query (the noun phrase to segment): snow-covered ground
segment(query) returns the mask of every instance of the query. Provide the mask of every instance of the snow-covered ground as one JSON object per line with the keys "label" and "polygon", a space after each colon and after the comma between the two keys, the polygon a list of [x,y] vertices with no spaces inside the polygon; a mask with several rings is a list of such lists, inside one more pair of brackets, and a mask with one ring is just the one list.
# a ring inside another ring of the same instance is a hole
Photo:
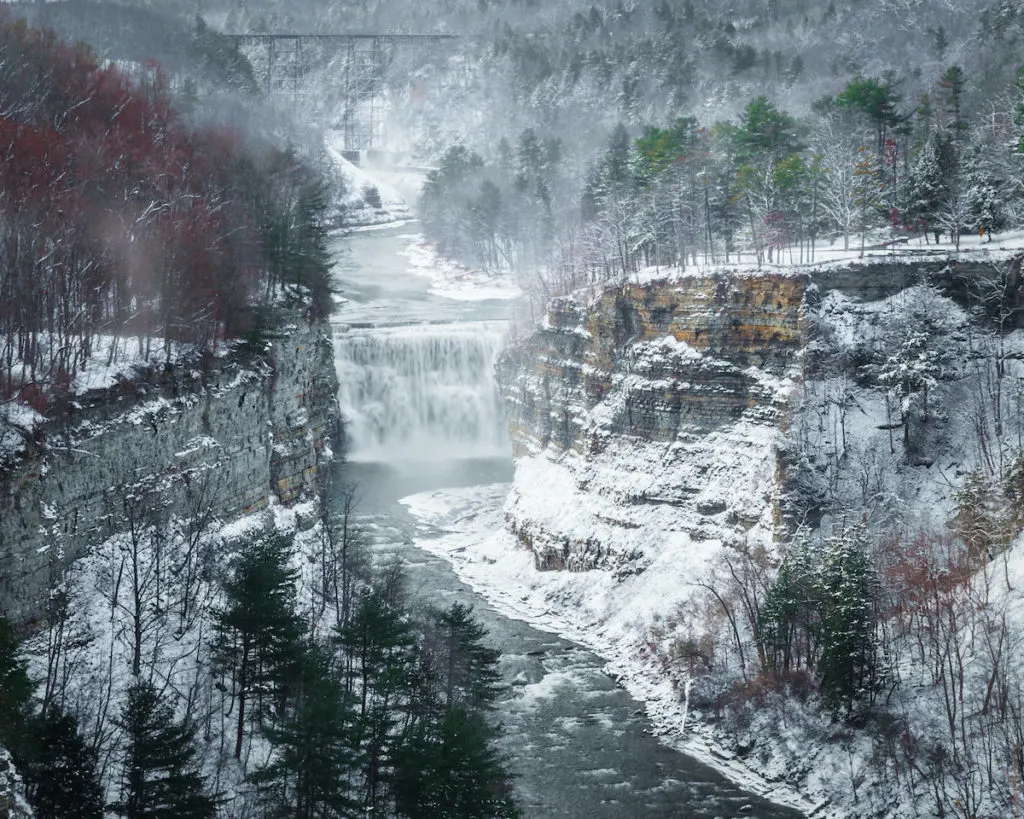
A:
{"label": "snow-covered ground", "polygon": [[[343,198],[337,203],[347,226],[361,226],[384,225],[410,219],[412,201],[409,197],[419,184],[416,173],[406,184],[395,186],[381,180],[381,175],[368,172],[349,161],[344,155],[344,134],[339,131],[328,131],[324,143],[324,148],[333,172],[341,178],[344,190]],[[371,190],[376,190],[379,204],[366,201],[372,198]]]}
{"label": "snow-covered ground", "polygon": [[[140,339],[135,336],[117,336],[100,334],[92,338],[90,356],[79,368],[68,386],[72,396],[81,397],[92,391],[108,389],[119,383],[136,379],[139,371],[162,366],[165,361],[183,362],[198,354],[196,345],[168,342],[166,347],[162,339]],[[16,398],[0,403],[0,461],[23,452],[26,438],[31,437],[33,428],[45,420],[44,416]],[[232,341],[217,343],[213,353],[217,357],[226,357],[233,345]],[[44,335],[38,342],[45,348],[50,342]],[[15,375],[20,369],[17,360],[14,364]]]}
{"label": "snow-covered ground", "polygon": [[[805,467],[824,503],[823,531],[849,516],[871,521],[874,531],[910,541],[917,536],[943,543],[965,475],[979,468],[1000,478],[1020,449],[1021,423],[1017,406],[1024,342],[1021,330],[998,337],[984,318],[975,317],[930,286],[921,285],[877,302],[862,302],[829,292],[811,312],[812,342],[803,355],[815,361],[798,382],[784,378],[763,387],[792,402],[785,430],[744,418],[717,431],[667,444],[609,439],[589,461],[572,452],[544,450],[520,456],[514,484],[422,493],[402,500],[423,526],[417,545],[450,561],[460,577],[504,613],[584,644],[608,660],[608,668],[647,709],[668,742],[715,767],[745,787],[816,816],[856,817],[868,815],[908,818],[936,811],[935,795],[926,781],[894,784],[876,726],[864,731],[834,720],[813,694],[805,706],[769,690],[762,693],[771,706],[746,705],[745,718],[757,749],[738,758],[735,737],[687,709],[687,676],[664,649],[670,641],[700,638],[703,589],[727,553],[728,527],[706,519],[694,530],[693,509],[717,510],[725,498],[754,527],[747,534],[770,544],[773,522],[770,512],[776,448],[781,442],[812,459]],[[949,639],[962,668],[960,702],[970,724],[985,714],[997,671],[1013,681],[1024,674],[1024,540],[1019,538],[978,573],[957,601],[962,619]],[[892,643],[900,687],[886,695],[886,708],[918,751],[907,751],[910,766],[926,764],[910,755],[949,744],[948,707],[928,661],[918,660],[911,635]],[[542,572],[506,526],[525,522],[527,538],[542,552],[544,532],[585,550],[589,543],[612,543],[617,559],[604,568],[575,572]],[[961,771],[957,786],[974,792],[981,815],[996,815],[1009,797],[1006,787],[986,782],[982,764]],[[905,373],[898,383],[930,383],[923,419],[920,394],[886,394],[868,371],[872,367]],[[962,759],[986,752],[994,734],[951,739]],[[636,500],[672,498],[672,487],[700,487],[699,498],[662,506]],[[913,444],[904,452],[903,429],[891,430],[902,408],[911,420]],[[1005,784],[1015,775],[1008,761],[990,755],[988,765]],[[917,628],[905,613],[890,629]],[[997,359],[1003,368],[1001,391],[995,387]],[[1012,255],[1015,239],[996,252]]]}
{"label": "snow-covered ground", "polygon": [[765,259],[758,265],[752,250],[744,249],[732,256],[729,263],[720,258],[716,261],[706,260],[701,254],[683,270],[666,266],[646,268],[630,277],[631,281],[642,284],[665,279],[711,275],[720,273],[754,275],[766,273],[801,275],[813,268],[855,266],[895,261],[904,264],[950,258],[963,260],[978,259],[996,262],[1004,261],[1024,253],[1024,231],[1016,230],[983,237],[972,234],[962,236],[958,247],[945,235],[937,243],[921,234],[903,242],[889,243],[889,233],[880,232],[870,237],[864,250],[860,250],[860,242],[852,237],[848,248],[844,249],[842,239],[820,240],[811,259],[806,249],[802,258],[797,247],[779,249],[771,263]]}
{"label": "snow-covered ground", "polygon": [[403,254],[408,260],[411,269],[415,272],[430,278],[432,282],[431,293],[442,297],[460,301],[511,300],[522,296],[522,290],[509,278],[490,276],[480,271],[473,270],[440,255],[434,247],[419,234],[409,234],[402,237],[407,243]]}
{"label": "snow-covered ground", "polygon": [[[208,782],[226,801],[224,815],[249,815],[251,792],[243,766],[234,760],[227,737],[233,703],[211,671],[209,652],[214,609],[222,603],[220,582],[238,549],[272,531],[294,538],[293,566],[299,574],[298,603],[308,612],[319,566],[316,562],[319,539],[316,505],[309,500],[286,508],[271,497],[267,509],[228,522],[212,521],[191,552],[194,585],[186,590],[179,585],[179,572],[188,573],[184,556],[188,547],[190,521],[172,517],[162,523],[162,536],[155,540],[151,517],[135,519],[137,539],[123,531],[108,538],[71,566],[52,594],[66,596],[66,619],[41,628],[25,645],[31,677],[55,686],[65,708],[76,714],[85,733],[98,737],[101,760],[117,769],[121,747],[112,724],[133,681],[133,598],[135,578],[142,601],[143,640],[142,673],[176,703],[180,718],[186,711],[196,723],[220,724],[220,743],[199,743],[199,761]],[[269,746],[257,732],[250,733],[242,758],[255,764],[267,756]],[[162,576],[157,555],[172,556],[176,574]],[[107,776],[109,799],[117,797],[118,776]],[[185,591],[188,595],[188,616],[182,616]]]}
{"label": "snow-covered ground", "polygon": [[[650,626],[662,612],[668,612],[691,595],[704,563],[712,557],[714,549],[691,541],[686,549],[666,547],[645,572],[623,577],[611,571],[561,572],[537,572],[531,553],[519,547],[504,527],[503,510],[510,486],[505,483],[488,486],[434,491],[412,495],[402,500],[425,530],[445,529],[444,535],[418,537],[416,545],[451,562],[458,576],[505,615],[558,634],[590,648],[608,660],[607,671],[624,685],[633,697],[647,704],[648,713],[666,742],[718,770],[743,787],[773,801],[818,816],[826,816],[815,803],[784,782],[766,780],[717,742],[711,730],[691,722],[685,731],[686,709],[679,683],[643,659],[642,651]],[[562,500],[564,510],[572,509],[572,500]],[[550,480],[556,484],[561,478],[552,474]]]}

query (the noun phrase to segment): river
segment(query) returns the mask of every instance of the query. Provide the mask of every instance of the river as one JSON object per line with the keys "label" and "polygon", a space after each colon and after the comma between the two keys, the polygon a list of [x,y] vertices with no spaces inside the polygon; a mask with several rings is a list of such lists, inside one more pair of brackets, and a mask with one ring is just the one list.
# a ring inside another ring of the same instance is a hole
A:
{"label": "river", "polygon": [[642,707],[603,671],[604,660],[580,646],[500,614],[457,578],[447,562],[417,547],[417,539],[431,536],[398,500],[415,493],[449,487],[487,487],[511,481],[513,469],[501,408],[491,371],[510,312],[510,301],[490,298],[472,299],[464,287],[448,298],[415,265],[414,224],[351,234],[336,241],[335,285],[344,299],[333,317],[337,368],[342,385],[339,397],[347,423],[349,458],[340,468],[345,483],[358,486],[359,522],[379,557],[398,556],[407,568],[410,595],[424,604],[446,606],[456,602],[471,604],[503,655],[502,670],[509,689],[498,708],[505,730],[502,747],[516,776],[516,792],[526,818],[575,817],[581,819],[686,817],[690,819],[749,816],[771,819],[801,815],[748,794],[711,769],[659,742]]}

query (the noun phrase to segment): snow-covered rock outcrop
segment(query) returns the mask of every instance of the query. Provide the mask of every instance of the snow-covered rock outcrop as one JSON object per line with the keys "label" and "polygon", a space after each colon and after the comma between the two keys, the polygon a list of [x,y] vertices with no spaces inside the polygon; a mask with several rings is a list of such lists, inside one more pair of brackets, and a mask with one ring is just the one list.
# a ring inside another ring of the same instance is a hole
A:
{"label": "snow-covered rock outcrop", "polygon": [[318,468],[338,431],[337,386],[329,328],[296,315],[261,351],[239,346],[224,356],[136,370],[132,378],[76,395],[65,413],[35,425],[26,449],[0,472],[0,615],[22,623],[42,615],[50,588],[68,565],[94,544],[107,538],[135,513],[129,504],[134,495],[159,493],[170,515],[213,514],[225,521],[266,506],[272,495],[287,504],[314,488]]}
{"label": "snow-covered rock outcrop", "polygon": [[516,481],[507,508],[507,522],[522,543],[534,551],[538,568],[644,570],[651,545],[682,548],[692,541],[741,539],[753,528],[769,534],[775,526],[777,485],[776,440],[784,420],[802,345],[801,308],[807,283],[805,277],[774,274],[736,277],[691,277],[604,289],[586,307],[568,298],[554,302],[543,328],[507,352],[499,363],[499,380],[506,400],[517,463]]}
{"label": "snow-covered rock outcrop", "polygon": [[15,767],[8,751],[0,747],[0,819],[30,819],[35,815],[21,793],[21,779]]}
{"label": "snow-covered rock outcrop", "polygon": [[542,326],[501,356],[497,377],[506,402],[517,467],[512,493],[506,506],[506,523],[522,545],[533,551],[538,568],[581,570],[601,568],[629,574],[652,566],[652,558],[698,543],[728,545],[771,543],[794,521],[787,496],[796,468],[785,437],[805,405],[803,384],[817,375],[805,371],[817,306],[832,292],[853,303],[880,303],[925,281],[966,307],[978,307],[978,282],[991,281],[996,265],[1010,265],[1007,309],[1018,318],[1020,259],[993,256],[957,260],[925,256],[835,263],[786,271],[730,270],[707,275],[689,275],[671,271],[553,301]]}

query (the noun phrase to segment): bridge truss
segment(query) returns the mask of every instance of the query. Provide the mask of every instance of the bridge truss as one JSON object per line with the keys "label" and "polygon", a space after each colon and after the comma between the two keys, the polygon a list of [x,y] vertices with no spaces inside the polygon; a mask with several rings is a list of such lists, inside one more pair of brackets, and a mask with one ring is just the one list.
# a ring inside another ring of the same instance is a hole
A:
{"label": "bridge truss", "polygon": [[288,96],[299,111],[306,88],[304,80],[313,58],[327,51],[341,52],[344,56],[342,94],[343,112],[341,122],[345,149],[355,151],[381,147],[383,127],[382,93],[385,71],[397,47],[434,47],[453,44],[458,35],[430,34],[302,34],[263,33],[224,35],[233,41],[235,48],[260,49],[265,53],[266,70],[262,86],[265,93],[278,96]]}

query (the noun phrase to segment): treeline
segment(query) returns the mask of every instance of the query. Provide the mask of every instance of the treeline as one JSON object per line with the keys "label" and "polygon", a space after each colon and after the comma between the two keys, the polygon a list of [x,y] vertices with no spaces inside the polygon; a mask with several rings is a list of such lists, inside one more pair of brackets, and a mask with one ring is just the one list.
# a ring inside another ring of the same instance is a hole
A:
{"label": "treeline", "polygon": [[[751,731],[770,744],[777,744],[780,719],[800,742],[827,749],[829,743],[844,743],[850,761],[839,766],[832,789],[847,805],[870,814],[907,807],[934,815],[1011,816],[1017,803],[1016,782],[1024,761],[1024,691],[1019,678],[1020,638],[1014,622],[1016,571],[1008,551],[1024,520],[1024,458],[1017,457],[1002,485],[979,471],[968,475],[946,529],[881,530],[863,524],[835,526],[828,535],[805,533],[784,547],[781,566],[756,549],[732,551],[703,587],[724,628],[715,637],[714,617],[691,625],[691,636],[667,640],[658,630],[649,638],[651,647],[664,641],[659,651],[664,668],[696,685],[691,701],[710,711],[738,736]],[[816,721],[822,712],[831,719],[827,735]],[[794,750],[777,749],[785,757]]]}
{"label": "treeline", "polygon": [[267,147],[246,145],[242,135],[226,129],[189,128],[173,109],[160,67],[151,64],[131,72],[101,63],[85,46],[62,42],[51,32],[31,28],[4,12],[0,22],[0,400],[19,395],[42,409],[51,396],[67,389],[86,362],[101,350],[105,365],[124,357],[172,357],[175,342],[202,352],[250,332],[259,323],[260,307],[276,301],[284,291],[319,315],[329,309],[325,244],[325,188],[294,154]]}
{"label": "treeline", "polygon": [[[487,645],[486,632],[466,605],[424,610],[414,617],[397,566],[372,566],[347,512],[298,551],[294,541],[274,533],[233,543],[228,571],[206,524],[172,518],[139,497],[125,499],[126,531],[101,546],[76,581],[61,578],[44,631],[29,643],[39,679],[31,679],[25,655],[5,621],[0,620],[0,743],[11,751],[38,817],[204,817],[225,816],[274,817],[518,817],[504,763],[494,745],[499,732],[492,710],[503,689],[498,671],[499,652]],[[97,628],[83,605],[106,605],[112,621]]]}
{"label": "treeline", "polygon": [[985,117],[968,115],[967,78],[959,66],[950,66],[937,80],[932,92],[909,104],[894,80],[854,77],[839,93],[817,100],[812,114],[799,121],[762,96],[749,103],[738,120],[703,129],[693,117],[682,117],[665,127],[649,125],[636,137],[622,124],[614,130],[602,155],[589,171],[579,198],[561,219],[553,200],[564,184],[561,145],[526,129],[513,149],[502,142],[492,164],[458,146],[449,150],[423,190],[424,229],[443,250],[487,270],[543,270],[547,288],[555,291],[598,280],[628,275],[645,266],[748,261],[753,264],[811,262],[822,247],[863,250],[868,242],[905,242],[912,236],[937,241],[944,235],[958,247],[963,234],[986,236],[1020,224],[1024,172],[1020,148],[1024,132],[1024,78]]}
{"label": "treeline", "polygon": [[783,469],[778,511],[786,533],[777,544],[740,540],[723,549],[685,609],[650,629],[647,650],[668,674],[691,685],[691,703],[741,737],[748,733],[793,768],[810,763],[843,808],[858,815],[1013,816],[1024,742],[1019,538],[1024,527],[1024,419],[1019,411],[1018,260],[973,265],[949,285],[955,299],[934,285],[917,284],[881,302],[853,301],[835,292],[808,299],[808,351],[802,385],[777,453]]}

